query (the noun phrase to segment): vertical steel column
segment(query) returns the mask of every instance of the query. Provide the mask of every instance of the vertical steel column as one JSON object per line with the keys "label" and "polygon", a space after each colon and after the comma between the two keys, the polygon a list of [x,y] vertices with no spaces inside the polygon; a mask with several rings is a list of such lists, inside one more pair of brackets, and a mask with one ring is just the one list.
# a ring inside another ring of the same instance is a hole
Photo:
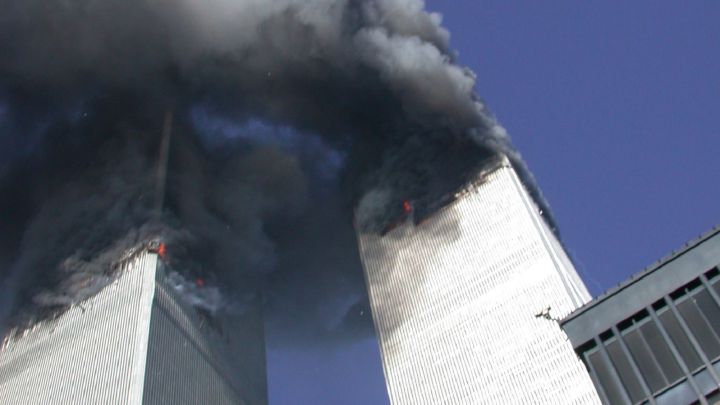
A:
{"label": "vertical steel column", "polygon": [[703,285],[708,291],[711,296],[714,300],[716,304],[720,307],[720,295],[718,294],[710,283],[706,276],[703,274],[699,277]]}
{"label": "vertical steel column", "polygon": [[692,376],[689,369],[680,355],[677,348],[660,321],[656,313],[652,307],[648,306],[646,309],[658,327],[663,338],[668,345],[673,355],[676,359],[693,390],[698,397],[701,405],[708,405],[708,402],[705,400],[704,395],[700,390]]}
{"label": "vertical steel column", "polygon": [[648,401],[652,405],[656,404],[653,396],[653,392],[645,380],[636,362],[623,339],[622,335],[615,324],[612,328],[613,333],[615,334],[622,350],[624,354],[627,358],[631,366],[632,370],[635,374],[642,387]]}
{"label": "vertical steel column", "polygon": [[716,384],[720,385],[720,379],[709,361],[709,360],[699,344],[699,343],[691,331],[686,322],[679,312],[674,303],[668,296],[665,296],[664,299],[666,303],[672,312],[676,317],[682,328],[688,337],[704,364],[708,371],[712,376]]}
{"label": "vertical steel column", "polygon": [[597,392],[601,398],[602,403],[606,404],[610,404],[610,401],[601,382],[597,375],[597,373],[593,365],[590,361],[588,356],[583,352],[582,356],[584,364],[585,364],[590,372],[591,378],[595,384]]}
{"label": "vertical steel column", "polygon": [[692,302],[700,315],[701,318],[706,322],[710,329],[710,333],[713,335],[720,341],[720,336],[712,327],[712,323],[711,321],[700,307],[697,302],[695,298],[695,294],[689,294],[688,299],[692,300]]}
{"label": "vertical steel column", "polygon": [[611,377],[616,384],[619,388],[624,400],[629,404],[633,403],[631,399],[616,370],[612,361],[609,356],[603,343],[596,335],[594,339],[597,346],[598,346],[603,358],[606,362],[608,364]]}
{"label": "vertical steel column", "polygon": [[168,108],[165,114],[161,139],[156,179],[155,200],[155,210],[157,215],[160,216],[162,212],[165,197],[166,187],[166,183],[170,146],[174,116],[174,112],[172,108]]}
{"label": "vertical steel column", "polygon": [[[663,369],[663,368],[654,354],[653,347],[649,344],[644,332],[641,329],[639,324],[636,328],[639,337],[641,341],[643,346],[651,355],[653,363],[661,373],[663,377],[666,381],[666,384],[669,384],[670,380]],[[649,324],[650,320],[647,321]]]}

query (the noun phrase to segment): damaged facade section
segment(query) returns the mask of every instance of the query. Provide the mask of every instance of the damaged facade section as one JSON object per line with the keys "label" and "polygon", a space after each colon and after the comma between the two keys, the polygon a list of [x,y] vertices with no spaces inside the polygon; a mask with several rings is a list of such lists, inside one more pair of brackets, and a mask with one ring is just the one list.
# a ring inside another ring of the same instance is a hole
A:
{"label": "damaged facade section", "polygon": [[6,338],[0,353],[0,403],[104,403],[153,404],[163,403],[184,404],[267,404],[267,392],[263,322],[260,300],[246,304],[242,311],[208,311],[195,309],[180,297],[169,282],[164,267],[159,261],[157,251],[143,250],[126,259],[116,280],[97,294],[53,319],[38,323],[19,334]]}
{"label": "damaged facade section", "polygon": [[[359,229],[358,238],[390,400],[394,404],[443,403],[549,403],[596,404],[599,399],[591,381],[564,334],[553,320],[569,313],[589,300],[590,296],[558,241],[508,160],[501,159],[498,166],[488,172],[476,172],[478,177],[453,195],[453,200],[420,222],[406,220],[384,235]],[[535,316],[545,309],[549,318]]]}

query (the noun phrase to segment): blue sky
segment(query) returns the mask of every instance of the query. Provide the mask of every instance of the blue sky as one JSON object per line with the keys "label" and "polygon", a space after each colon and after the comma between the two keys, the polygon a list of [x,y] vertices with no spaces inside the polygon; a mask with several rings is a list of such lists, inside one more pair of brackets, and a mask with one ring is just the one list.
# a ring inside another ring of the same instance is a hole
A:
{"label": "blue sky", "polygon": [[718,123],[720,100],[720,3],[708,1],[681,2],[661,1],[592,1],[514,2],[510,1],[454,2],[452,8],[445,1],[428,1],[428,9],[441,11],[452,34],[452,46],[459,50],[461,63],[469,65],[478,75],[477,89],[506,128],[533,171],[558,220],[565,243],[594,295],[616,284],[720,222],[719,191],[714,178],[719,171],[715,156],[720,149],[720,127]]}
{"label": "blue sky", "polygon": [[[427,0],[428,9],[442,13],[461,63],[470,67],[478,76],[477,90],[509,132],[534,173],[559,223],[564,242],[594,296],[644,268],[720,222],[720,187],[717,180],[720,162],[720,1],[515,1]],[[269,381],[271,404],[384,404],[387,400],[376,344],[370,340],[346,346],[313,351],[269,352]]]}

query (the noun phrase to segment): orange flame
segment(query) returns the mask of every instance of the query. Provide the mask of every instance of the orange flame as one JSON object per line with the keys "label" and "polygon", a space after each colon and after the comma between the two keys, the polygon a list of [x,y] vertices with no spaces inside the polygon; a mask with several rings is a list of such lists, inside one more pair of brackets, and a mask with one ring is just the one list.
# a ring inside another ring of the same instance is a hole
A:
{"label": "orange flame", "polygon": [[157,251],[160,258],[165,259],[167,251],[166,249],[166,245],[164,243],[160,243],[160,244]]}
{"label": "orange flame", "polygon": [[412,211],[412,206],[410,202],[408,201],[404,201],[402,207],[403,205],[403,210],[406,214],[410,214]]}
{"label": "orange flame", "polygon": [[197,278],[195,281],[196,285],[201,288],[205,286],[205,280],[202,278]]}

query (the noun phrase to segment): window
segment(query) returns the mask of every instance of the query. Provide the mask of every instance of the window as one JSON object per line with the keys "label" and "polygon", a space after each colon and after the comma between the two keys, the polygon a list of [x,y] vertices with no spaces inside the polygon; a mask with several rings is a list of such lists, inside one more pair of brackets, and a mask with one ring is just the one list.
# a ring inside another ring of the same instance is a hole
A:
{"label": "window", "polygon": [[657,325],[653,322],[648,322],[639,327],[645,340],[656,360],[662,373],[663,373],[668,384],[672,384],[682,377],[683,373],[668,344],[660,332]]}
{"label": "window", "polygon": [[667,307],[667,304],[664,299],[661,299],[652,304],[652,308],[657,312]]}
{"label": "window", "polygon": [[708,279],[711,280],[715,279],[716,277],[720,277],[720,270],[717,269],[719,268],[714,268],[705,273],[705,274]]}
{"label": "window", "polygon": [[701,287],[702,283],[700,279],[696,278],[685,285],[683,287],[679,288],[670,294],[670,296],[673,300],[677,300],[681,298],[691,292]]}
{"label": "window", "polygon": [[607,397],[610,404],[620,404],[625,402],[621,387],[618,386],[612,376],[612,369],[607,363],[599,350],[593,352],[586,355],[587,360],[594,370],[599,381],[595,383],[600,386]]}
{"label": "window", "polygon": [[614,340],[606,344],[607,350],[614,366],[620,376],[622,382],[630,396],[633,403],[639,402],[641,400],[646,397],[641,384],[637,376],[633,370],[629,360],[626,356],[617,340]]}
{"label": "window", "polygon": [[706,394],[711,392],[718,387],[713,378],[707,369],[703,369],[702,371],[694,375],[693,378],[697,384],[698,388],[701,393]]}
{"label": "window", "polygon": [[707,401],[711,404],[716,404],[720,403],[720,390],[717,390],[710,394],[706,397]]}
{"label": "window", "polygon": [[666,405],[689,404],[695,403],[697,396],[690,385],[688,381],[685,381],[680,384],[663,393],[656,398],[656,405]]}
{"label": "window", "polygon": [[693,297],[697,306],[702,312],[712,328],[714,330],[716,337],[720,337],[720,308],[707,290],[702,290]]}
{"label": "window", "polygon": [[706,276],[709,282],[717,293],[720,294],[720,271],[718,268],[714,268],[706,273]]}
{"label": "window", "polygon": [[677,304],[678,310],[686,322],[691,332],[697,340],[702,350],[706,353],[709,358],[714,358],[720,355],[720,342],[711,328],[701,314],[695,303],[694,298],[689,298]]}
{"label": "window", "polygon": [[646,345],[639,329],[636,328],[626,333],[624,339],[639,369],[641,374],[650,388],[652,392],[656,392],[666,386],[667,382],[664,377],[657,362],[655,360],[650,350]]}
{"label": "window", "polygon": [[670,337],[687,367],[691,372],[696,370],[702,365],[702,361],[693,347],[688,337],[682,328],[679,322],[670,310],[666,310],[658,315],[662,325]]}

